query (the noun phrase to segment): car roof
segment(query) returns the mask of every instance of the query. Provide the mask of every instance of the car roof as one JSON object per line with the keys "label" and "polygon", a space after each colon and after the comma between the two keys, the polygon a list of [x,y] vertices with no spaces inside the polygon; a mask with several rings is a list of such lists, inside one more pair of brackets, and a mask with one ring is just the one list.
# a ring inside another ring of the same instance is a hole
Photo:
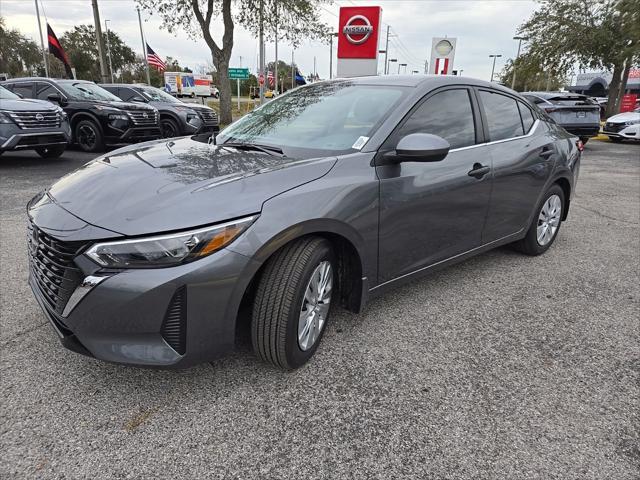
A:
{"label": "car roof", "polygon": [[52,82],[67,83],[88,83],[95,84],[95,82],[87,80],[71,79],[52,78],[44,77],[19,77],[15,78],[12,78],[0,83],[13,83],[22,81],[26,82],[39,81],[47,82],[46,81]]}

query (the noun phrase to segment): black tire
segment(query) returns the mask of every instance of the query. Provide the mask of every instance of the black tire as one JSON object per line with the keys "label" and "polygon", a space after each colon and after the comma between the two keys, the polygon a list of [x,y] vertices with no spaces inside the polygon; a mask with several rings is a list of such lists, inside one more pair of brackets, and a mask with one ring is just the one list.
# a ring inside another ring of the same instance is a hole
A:
{"label": "black tire", "polygon": [[[338,299],[335,256],[328,240],[317,237],[307,237],[288,244],[270,258],[258,283],[252,311],[251,332],[253,348],[257,356],[264,361],[286,370],[292,370],[305,364],[314,354],[320,342],[333,307]],[[331,265],[330,277],[331,281],[329,306],[323,323],[313,343],[304,351],[298,339],[298,325],[307,288],[310,284],[312,275],[325,261]]]}
{"label": "black tire", "polygon": [[611,137],[610,135],[609,140],[615,143],[620,143],[624,140],[622,138],[618,137]]}
{"label": "black tire", "polygon": [[57,145],[55,146],[41,147],[35,149],[38,154],[43,158],[59,158],[66,149],[66,145]]}
{"label": "black tire", "polygon": [[[534,256],[539,255],[547,251],[555,241],[559,232],[562,222],[561,220],[564,214],[566,202],[563,189],[559,185],[555,184],[549,188],[536,207],[535,213],[530,226],[524,239],[514,243],[514,247],[519,251],[528,255]],[[560,200],[560,207],[559,218],[556,229],[547,243],[541,244],[538,240],[538,228],[543,207],[554,194],[558,196]]]}
{"label": "black tire", "polygon": [[581,142],[582,140],[583,145],[586,145],[590,138],[590,137],[589,137],[584,136],[580,137]]}
{"label": "black tire", "polygon": [[76,125],[74,129],[74,140],[84,152],[98,152],[104,150],[103,136],[101,130],[96,123],[90,120],[81,120]]}
{"label": "black tire", "polygon": [[180,130],[177,123],[173,119],[169,118],[161,118],[160,122],[160,126],[163,138],[171,138],[175,137],[180,136]]}

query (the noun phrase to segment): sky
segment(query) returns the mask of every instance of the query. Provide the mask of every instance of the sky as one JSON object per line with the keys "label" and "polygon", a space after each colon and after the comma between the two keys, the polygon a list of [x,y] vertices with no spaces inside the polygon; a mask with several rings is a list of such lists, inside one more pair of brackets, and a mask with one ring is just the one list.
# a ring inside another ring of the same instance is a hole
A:
{"label": "sky", "polygon": [[[536,7],[536,2],[529,0],[442,0],[436,1],[424,0],[402,1],[339,0],[324,5],[321,11],[323,21],[337,29],[339,6],[372,5],[381,6],[383,27],[379,47],[384,50],[386,26],[390,24],[392,35],[389,50],[389,58],[397,58],[399,63],[408,63],[407,72],[414,70],[424,71],[424,61],[429,57],[432,37],[445,36],[458,38],[453,69],[463,70],[463,75],[489,80],[492,66],[489,54],[501,54],[496,63],[496,72],[500,71],[507,59],[516,57],[518,42],[512,39],[519,25],[527,20]],[[144,33],[149,44],[161,57],[171,56],[194,71],[211,63],[209,50],[203,40],[193,41],[183,31],[173,35],[161,28],[161,20],[147,11],[142,11]],[[59,39],[66,31],[80,24],[93,24],[93,15],[90,0],[40,0],[43,29],[46,35],[45,15]],[[142,45],[134,0],[98,0],[102,24],[108,18],[110,27],[137,53],[142,53]],[[5,17],[7,26],[16,29],[35,40],[39,40],[34,0],[0,0],[0,15]],[[304,76],[313,72],[315,56],[316,71],[322,78],[329,78],[329,46],[318,41],[305,41],[293,52],[296,63]],[[234,45],[230,67],[248,66],[255,73],[257,63],[258,43],[254,36],[236,25]],[[278,47],[280,59],[290,62],[293,48],[281,41]],[[222,35],[222,21],[219,17],[214,23],[213,37],[219,42]],[[274,44],[266,44],[266,62],[275,59]],[[333,66],[335,75],[336,49],[334,43]],[[391,65],[391,71],[396,74],[398,66]],[[380,59],[379,71],[383,68]]]}

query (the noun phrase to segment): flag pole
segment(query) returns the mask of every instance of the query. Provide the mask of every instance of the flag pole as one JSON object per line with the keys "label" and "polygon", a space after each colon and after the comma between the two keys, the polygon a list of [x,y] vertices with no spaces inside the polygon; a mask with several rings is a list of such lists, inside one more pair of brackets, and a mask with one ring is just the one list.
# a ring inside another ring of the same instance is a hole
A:
{"label": "flag pole", "polygon": [[38,2],[38,0],[35,0],[35,4],[37,16],[41,44],[43,60],[45,71],[45,76],[49,78],[49,71],[46,53],[48,51],[45,51],[41,25],[39,9]]}
{"label": "flag pole", "polygon": [[140,31],[143,51],[143,57],[145,62],[147,82],[148,85],[151,86],[149,66],[147,56],[146,42],[145,42],[140,13],[140,8],[136,7],[138,15]]}

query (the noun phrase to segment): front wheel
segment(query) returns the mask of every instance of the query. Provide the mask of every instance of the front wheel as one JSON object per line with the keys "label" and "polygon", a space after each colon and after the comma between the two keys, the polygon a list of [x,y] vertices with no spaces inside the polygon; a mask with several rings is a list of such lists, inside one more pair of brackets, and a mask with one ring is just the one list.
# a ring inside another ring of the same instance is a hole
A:
{"label": "front wheel", "polygon": [[585,145],[586,145],[590,138],[590,137],[589,137],[584,136],[580,137],[580,139],[584,146]]}
{"label": "front wheel", "polygon": [[513,245],[520,251],[531,256],[539,255],[548,250],[553,243],[557,235],[560,228],[565,206],[565,199],[564,192],[559,185],[555,184],[544,194],[542,201],[537,205],[536,213],[524,239]]}
{"label": "front wheel", "polygon": [[164,118],[160,120],[160,125],[163,138],[171,138],[179,136],[179,128],[177,124],[174,120],[168,118]]}
{"label": "front wheel", "polygon": [[36,152],[43,158],[56,158],[60,157],[65,150],[67,145],[60,145],[58,146],[52,146],[36,148]]}
{"label": "front wheel", "polygon": [[102,150],[104,146],[103,143],[103,136],[98,126],[92,120],[82,120],[77,123],[74,130],[75,136],[75,140],[82,150],[86,152],[97,152]]}
{"label": "front wheel", "polygon": [[612,142],[616,143],[620,143],[622,142],[622,138],[618,137],[614,137],[610,136],[609,138]]}
{"label": "front wheel", "polygon": [[295,369],[306,363],[314,355],[322,336],[331,312],[332,300],[336,298],[336,261],[331,246],[327,240],[317,237],[309,237],[292,242],[274,255],[268,262],[258,284],[253,306],[251,328],[253,348],[259,358],[285,370]]}

